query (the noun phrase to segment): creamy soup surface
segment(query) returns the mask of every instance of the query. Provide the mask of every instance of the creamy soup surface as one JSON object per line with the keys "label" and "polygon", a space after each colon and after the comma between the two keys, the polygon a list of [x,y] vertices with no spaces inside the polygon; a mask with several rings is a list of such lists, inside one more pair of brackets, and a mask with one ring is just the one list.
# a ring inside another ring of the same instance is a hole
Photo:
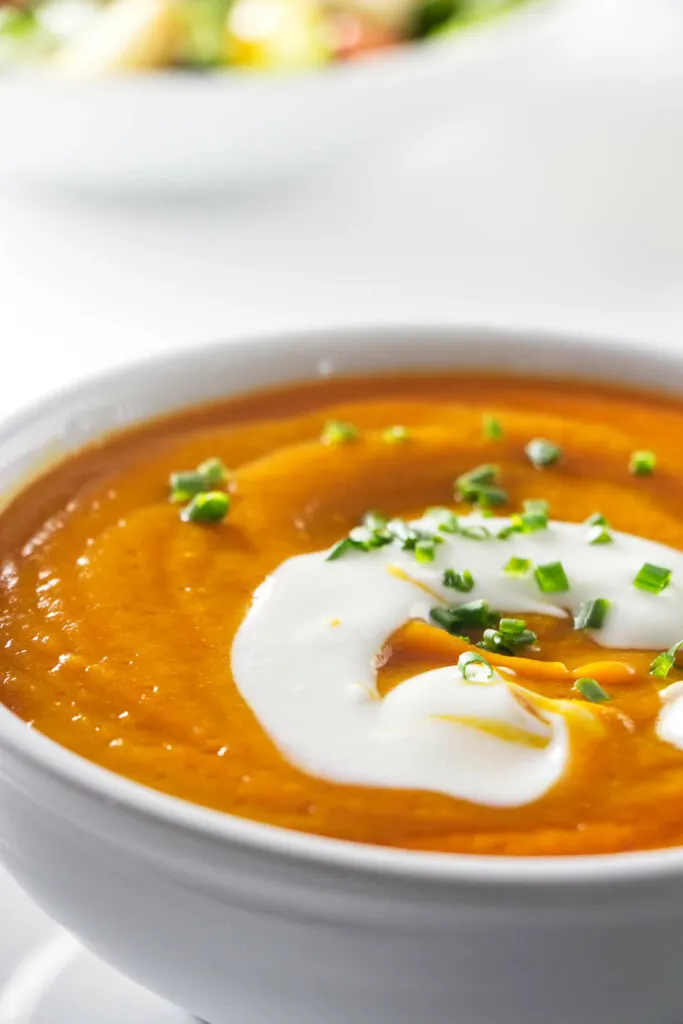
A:
{"label": "creamy soup surface", "polygon": [[0,515],[0,701],[64,747],[148,786],[232,814],[309,833],[403,848],[506,855],[586,854],[679,845],[683,840],[683,677],[676,647],[683,638],[683,403],[672,398],[574,382],[441,374],[316,381],[227,400],[108,437],[55,466],[13,499]]}

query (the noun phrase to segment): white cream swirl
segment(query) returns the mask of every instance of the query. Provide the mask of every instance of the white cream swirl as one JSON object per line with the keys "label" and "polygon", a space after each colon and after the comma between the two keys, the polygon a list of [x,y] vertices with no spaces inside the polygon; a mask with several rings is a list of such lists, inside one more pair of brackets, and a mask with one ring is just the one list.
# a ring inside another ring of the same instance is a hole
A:
{"label": "white cream swirl", "polygon": [[[232,647],[233,674],[239,690],[284,756],[307,773],[341,783],[436,791],[490,806],[516,806],[538,799],[560,779],[568,763],[574,719],[561,701],[536,705],[515,686],[496,675],[484,686],[465,680],[456,666],[430,671],[404,681],[382,699],[377,698],[375,658],[386,639],[409,620],[427,620],[435,601],[415,583],[424,585],[450,605],[483,598],[499,611],[566,616],[594,597],[612,602],[603,627],[591,635],[603,647],[652,649],[665,648],[680,639],[683,628],[683,553],[644,539],[612,531],[612,544],[589,546],[586,525],[552,521],[547,530],[479,541],[445,533],[432,563],[422,564],[396,544],[366,552],[351,552],[335,562],[326,561],[327,551],[287,559],[258,589]],[[542,594],[534,577],[507,576],[503,568],[513,555],[538,565],[561,560],[570,584],[567,592]],[[673,569],[671,585],[657,595],[635,588],[632,581],[645,561]],[[476,585],[466,596],[442,585],[445,568],[471,571]],[[510,521],[470,516],[460,522],[483,523],[494,533]],[[428,517],[413,524],[435,531],[437,524]]]}

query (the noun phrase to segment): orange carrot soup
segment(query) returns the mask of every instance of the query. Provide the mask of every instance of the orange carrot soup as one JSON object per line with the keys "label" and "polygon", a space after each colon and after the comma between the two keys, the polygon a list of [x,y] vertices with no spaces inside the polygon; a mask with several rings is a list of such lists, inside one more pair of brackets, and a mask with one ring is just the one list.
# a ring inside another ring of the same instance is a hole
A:
{"label": "orange carrot soup", "polygon": [[683,674],[676,662],[683,635],[683,400],[574,382],[439,374],[320,381],[239,397],[151,422],[93,443],[34,480],[0,512],[0,700],[30,725],[85,758],[158,790],[231,814],[313,834],[402,848],[507,855],[587,854],[669,846],[683,843]]}

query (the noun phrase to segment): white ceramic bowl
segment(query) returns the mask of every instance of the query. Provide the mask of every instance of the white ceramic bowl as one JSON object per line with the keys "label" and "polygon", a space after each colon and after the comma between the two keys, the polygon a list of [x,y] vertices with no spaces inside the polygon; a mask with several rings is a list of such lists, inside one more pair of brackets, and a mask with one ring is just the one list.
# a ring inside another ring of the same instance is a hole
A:
{"label": "white ceramic bowl", "polygon": [[[675,1024],[683,1018],[680,951],[683,946],[683,850],[572,858],[507,859],[395,851],[307,836],[245,821],[164,796],[93,765],[38,734],[0,706],[0,852],[3,862],[32,896],[98,954],[134,978],[212,1024],[417,1024]],[[300,337],[273,337],[184,352],[101,377],[34,407],[0,430],[0,488],[10,489],[50,453],[72,450],[103,431],[200,400],[322,373],[407,368],[508,367],[512,372],[568,374],[683,390],[683,356],[597,343],[443,328],[334,331]]]}
{"label": "white ceramic bowl", "polygon": [[456,117],[458,109],[468,108],[494,78],[501,79],[501,101],[506,94],[504,82],[515,75],[505,61],[528,63],[528,55],[543,49],[542,38],[571,0],[542,0],[440,42],[401,46],[353,63],[286,75],[232,72],[198,75],[175,72],[68,81],[34,74],[0,76],[0,109],[2,113],[0,177],[26,185],[38,184],[92,191],[167,191],[248,187],[259,181],[298,175],[350,153],[362,153],[379,141],[420,124],[441,110]]}

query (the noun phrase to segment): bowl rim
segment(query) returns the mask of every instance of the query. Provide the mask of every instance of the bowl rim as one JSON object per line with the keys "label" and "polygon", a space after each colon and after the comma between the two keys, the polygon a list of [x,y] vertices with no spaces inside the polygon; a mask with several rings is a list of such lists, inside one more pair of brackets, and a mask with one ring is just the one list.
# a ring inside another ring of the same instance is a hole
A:
{"label": "bowl rim", "polygon": [[[237,849],[319,867],[338,868],[350,873],[386,876],[407,882],[474,883],[503,887],[596,885],[608,881],[613,884],[678,876],[683,872],[683,847],[605,854],[519,857],[430,852],[392,848],[308,834],[214,810],[153,789],[93,763],[36,731],[0,702],[0,744],[33,769],[77,791],[81,796],[115,804],[129,815]],[[646,342],[621,343],[618,339],[532,329],[525,331],[441,321],[427,324],[352,324],[347,326],[261,331],[255,334],[199,345],[184,345],[167,352],[131,361],[78,381],[32,403],[0,423],[0,443],[38,420],[64,410],[87,394],[136,381],[141,384],[160,373],[181,370],[184,365],[242,353],[254,365],[273,347],[285,346],[319,365],[316,348],[335,349],[346,363],[340,374],[353,374],[353,357],[371,338],[376,352],[390,353],[398,345],[411,343],[414,356],[416,335],[444,355],[443,364],[455,369],[481,367],[481,348],[500,346],[519,348],[524,356],[551,351],[553,364],[575,365],[577,352],[603,367],[602,374],[586,373],[583,380],[606,380],[630,384],[624,367],[630,364],[664,380],[676,380],[683,368],[683,352],[669,351]],[[463,340],[476,341],[474,363],[446,357],[448,348]],[[421,363],[412,357],[395,363],[394,370],[417,368]],[[532,376],[549,376],[545,362],[541,358],[532,367]],[[282,384],[304,378],[277,374]],[[181,410],[182,403],[171,402],[167,411]],[[375,369],[364,372],[381,372],[388,368],[380,361]],[[259,388],[236,388],[236,396]],[[683,397],[683,386],[668,393]],[[440,363],[432,358],[431,369],[437,369]],[[350,361],[343,354],[345,348],[351,351]],[[620,360],[613,362],[617,344]],[[132,423],[144,421],[144,417],[133,417]],[[636,391],[644,386],[630,381]]]}

